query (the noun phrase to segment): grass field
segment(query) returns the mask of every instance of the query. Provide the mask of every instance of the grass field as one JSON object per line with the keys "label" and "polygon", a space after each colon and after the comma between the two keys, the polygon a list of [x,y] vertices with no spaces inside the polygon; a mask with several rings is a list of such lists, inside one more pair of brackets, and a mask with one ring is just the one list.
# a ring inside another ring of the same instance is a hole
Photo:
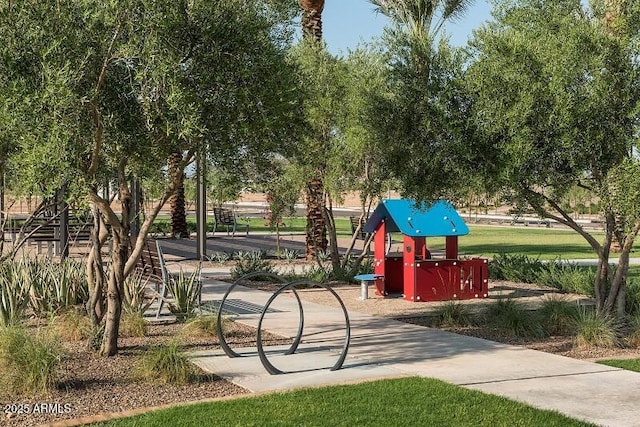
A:
{"label": "grass field", "polygon": [[521,403],[444,383],[437,380],[421,378],[404,378],[349,385],[310,389],[178,407],[149,413],[140,416],[103,423],[98,426],[206,426],[210,425],[231,426],[391,426],[454,426],[458,427],[473,426],[591,426],[591,424],[569,418],[554,412],[536,409]]}
{"label": "grass field", "polygon": [[603,364],[609,366],[616,367],[631,371],[640,372],[640,359],[614,359],[610,360],[601,360],[596,363]]}

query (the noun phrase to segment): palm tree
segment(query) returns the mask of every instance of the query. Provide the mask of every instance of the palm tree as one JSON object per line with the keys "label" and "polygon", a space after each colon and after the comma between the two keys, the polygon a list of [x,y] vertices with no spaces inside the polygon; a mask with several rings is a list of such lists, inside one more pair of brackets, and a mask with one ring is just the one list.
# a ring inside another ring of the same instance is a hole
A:
{"label": "palm tree", "polygon": [[429,36],[434,37],[441,29],[445,22],[456,19],[462,16],[473,2],[473,0],[370,0],[370,2],[376,6],[378,11],[404,26],[408,34],[413,38]]}
{"label": "palm tree", "polygon": [[[324,188],[322,172],[318,172],[315,177],[308,182],[306,190],[307,214],[306,239],[305,250],[307,259],[315,259],[318,251],[325,252],[328,245],[326,229],[323,213],[324,207]],[[322,13],[324,6],[324,0],[299,0],[299,4],[302,10],[302,15],[301,24],[304,38],[307,42],[320,44],[322,40]]]}
{"label": "palm tree", "polygon": [[[404,30],[409,40],[413,43],[430,51],[432,42],[436,37],[446,22],[461,18],[474,0],[368,0],[375,6],[377,11],[387,16],[394,22],[400,25]],[[422,51],[413,53],[417,73],[428,77],[430,72],[429,59]]]}
{"label": "palm tree", "polygon": [[322,13],[325,1],[323,0],[299,0],[299,4],[302,10],[302,14],[301,25],[305,39],[320,42],[322,38]]}
{"label": "palm tree", "polygon": [[179,169],[182,163],[183,157],[180,152],[173,152],[168,160],[168,166],[171,176],[179,176],[179,182],[177,186],[176,192],[169,198],[171,219],[171,236],[174,238],[178,237],[180,238],[189,237],[187,226],[186,215],[184,180],[185,176],[183,171]]}

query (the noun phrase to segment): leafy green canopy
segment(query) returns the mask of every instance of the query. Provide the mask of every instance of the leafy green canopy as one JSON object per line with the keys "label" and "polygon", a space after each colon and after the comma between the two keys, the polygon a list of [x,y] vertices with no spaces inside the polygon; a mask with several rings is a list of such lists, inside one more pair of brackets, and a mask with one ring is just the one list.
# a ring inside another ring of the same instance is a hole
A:
{"label": "leafy green canopy", "polygon": [[259,0],[215,2],[175,2],[155,0],[131,0],[116,2],[81,0],[58,2],[54,5],[34,0],[17,0],[0,5],[0,36],[3,41],[0,51],[0,92],[5,102],[1,111],[0,148],[21,149],[12,162],[17,179],[27,191],[51,193],[65,180],[80,185],[102,182],[124,162],[127,170],[141,176],[157,176],[169,153],[176,150],[192,154],[198,144],[205,143],[217,161],[241,165],[247,158],[262,159],[265,152],[280,150],[293,132],[293,118],[297,108],[296,93],[285,52],[291,34],[285,23],[293,10],[280,2]]}
{"label": "leafy green canopy", "polygon": [[637,122],[635,111],[640,93],[632,52],[618,39],[607,36],[600,25],[582,7],[579,0],[506,2],[496,13],[497,22],[478,31],[472,45],[475,57],[466,80],[474,99],[473,117],[477,132],[477,150],[486,179],[512,190],[516,200],[542,207],[546,202],[543,195],[558,201],[574,184],[587,186],[604,198],[608,192],[607,180],[622,162],[629,161]]}

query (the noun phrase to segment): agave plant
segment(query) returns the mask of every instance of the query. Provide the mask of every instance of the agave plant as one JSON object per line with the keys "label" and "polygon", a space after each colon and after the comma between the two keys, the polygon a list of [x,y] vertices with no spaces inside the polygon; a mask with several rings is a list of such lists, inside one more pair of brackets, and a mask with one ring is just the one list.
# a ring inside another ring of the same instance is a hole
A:
{"label": "agave plant", "polygon": [[123,306],[124,311],[131,314],[137,313],[142,314],[149,308],[153,301],[145,297],[149,278],[143,277],[143,273],[140,271],[130,275],[126,278],[124,283]]}
{"label": "agave plant", "polygon": [[37,316],[45,316],[57,313],[63,309],[84,303],[88,300],[88,290],[84,275],[83,265],[76,261],[67,261],[60,263],[49,261],[23,261],[24,267],[21,271],[21,279],[28,284],[30,291],[30,304]]}
{"label": "agave plant", "polygon": [[187,276],[181,269],[178,275],[170,277],[167,284],[169,292],[172,298],[168,302],[169,309],[172,313],[184,318],[188,318],[194,315],[195,310],[199,303],[202,285],[200,278],[200,269],[198,268]]}
{"label": "agave plant", "polygon": [[18,267],[16,263],[11,263],[2,267],[0,271],[0,325],[5,326],[9,326],[18,324],[23,320],[25,311],[29,302],[29,287],[25,286],[24,282],[18,279]]}

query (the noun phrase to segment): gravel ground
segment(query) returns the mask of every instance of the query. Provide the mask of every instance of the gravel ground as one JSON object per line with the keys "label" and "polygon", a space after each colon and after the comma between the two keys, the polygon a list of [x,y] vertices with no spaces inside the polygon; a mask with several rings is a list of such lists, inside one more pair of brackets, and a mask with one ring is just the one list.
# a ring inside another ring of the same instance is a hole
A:
{"label": "gravel ground", "polygon": [[[173,384],[158,384],[142,381],[134,375],[139,357],[149,348],[166,343],[177,337],[182,347],[187,350],[198,350],[219,348],[217,338],[210,336],[188,336],[178,335],[182,324],[149,325],[147,338],[119,338],[120,351],[116,357],[103,358],[88,350],[84,341],[62,343],[69,355],[61,362],[57,388],[48,395],[1,398],[3,411],[0,426],[31,426],[99,414],[120,412],[133,409],[226,396],[246,394],[246,390],[219,377],[199,371],[190,383],[185,385]],[[225,325],[225,334],[230,345],[236,347],[255,345],[255,329],[239,324]],[[270,342],[283,342],[273,336],[269,336]],[[20,410],[31,412],[28,414],[17,414]]]}

